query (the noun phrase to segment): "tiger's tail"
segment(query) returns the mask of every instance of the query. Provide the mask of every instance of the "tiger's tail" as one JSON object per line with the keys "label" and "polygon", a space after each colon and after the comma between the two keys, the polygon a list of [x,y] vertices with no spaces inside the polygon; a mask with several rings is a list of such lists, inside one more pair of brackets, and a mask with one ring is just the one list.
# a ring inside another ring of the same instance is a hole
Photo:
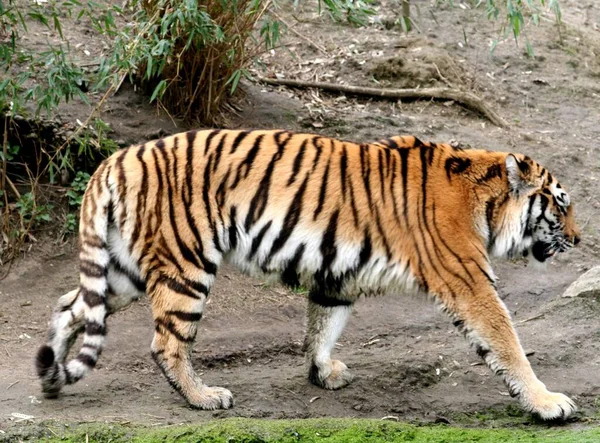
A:
{"label": "tiger's tail", "polygon": [[[85,376],[96,364],[104,346],[106,331],[105,321],[107,313],[108,269],[110,258],[108,247],[108,229],[112,200],[107,178],[109,168],[106,161],[91,178],[82,202],[79,231],[80,265],[80,284],[78,297],[82,298],[84,305],[84,315],[85,329],[82,346],[77,356],[68,362],[58,361],[55,350],[48,343],[39,349],[36,360],[37,373],[41,381],[43,394],[47,397],[55,397],[64,385],[73,384]],[[51,329],[50,335],[57,333]]]}

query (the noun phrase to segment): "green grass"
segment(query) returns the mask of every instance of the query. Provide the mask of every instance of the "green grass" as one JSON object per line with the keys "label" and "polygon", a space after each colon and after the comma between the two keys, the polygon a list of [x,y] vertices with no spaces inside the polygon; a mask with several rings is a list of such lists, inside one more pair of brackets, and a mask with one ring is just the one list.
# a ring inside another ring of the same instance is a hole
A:
{"label": "green grass", "polygon": [[19,440],[30,440],[50,442],[133,442],[137,443],[196,442],[216,443],[309,442],[339,443],[344,442],[442,442],[446,443],[459,442],[568,442],[579,443],[600,441],[600,428],[584,428],[576,429],[557,426],[534,426],[530,428],[471,429],[442,425],[419,426],[408,424],[377,420],[353,419],[264,420],[246,419],[223,419],[195,425],[181,425],[156,428],[103,424],[83,425],[73,429],[58,431],[57,426],[47,425],[41,435],[20,436]]}

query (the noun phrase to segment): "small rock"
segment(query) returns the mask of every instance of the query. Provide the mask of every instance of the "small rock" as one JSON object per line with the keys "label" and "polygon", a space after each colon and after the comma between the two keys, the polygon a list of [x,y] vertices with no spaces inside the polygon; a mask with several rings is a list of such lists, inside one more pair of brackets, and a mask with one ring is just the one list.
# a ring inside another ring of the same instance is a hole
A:
{"label": "small rock", "polygon": [[562,296],[563,297],[590,296],[600,296],[600,266],[596,266],[582,275],[566,289]]}

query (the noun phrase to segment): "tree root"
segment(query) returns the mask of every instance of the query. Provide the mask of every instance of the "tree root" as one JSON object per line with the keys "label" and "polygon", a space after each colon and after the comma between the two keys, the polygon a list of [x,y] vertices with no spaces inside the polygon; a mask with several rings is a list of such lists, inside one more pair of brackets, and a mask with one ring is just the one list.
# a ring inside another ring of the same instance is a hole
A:
{"label": "tree root", "polygon": [[482,115],[495,125],[502,128],[509,128],[508,123],[499,115],[489,107],[486,104],[482,99],[472,93],[448,88],[392,89],[387,89],[334,84],[323,82],[315,82],[287,79],[263,78],[258,79],[262,82],[270,85],[294,87],[297,88],[314,88],[334,92],[339,92],[351,94],[381,98],[390,98],[399,99],[403,98],[416,99],[438,99],[455,101],[465,107]]}

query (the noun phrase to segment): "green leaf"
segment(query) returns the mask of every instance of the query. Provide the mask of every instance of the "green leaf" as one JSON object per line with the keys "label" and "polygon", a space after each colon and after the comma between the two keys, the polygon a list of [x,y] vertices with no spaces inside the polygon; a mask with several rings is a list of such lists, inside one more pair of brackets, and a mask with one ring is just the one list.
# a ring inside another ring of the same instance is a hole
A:
{"label": "green leaf", "polygon": [[227,84],[231,83],[231,88],[230,93],[233,94],[237,88],[238,85],[241,78],[242,73],[242,69],[238,69],[233,73],[232,77],[228,80]]}
{"label": "green leaf", "polygon": [[166,80],[161,80],[155,88],[151,96],[150,101],[151,102],[158,98],[160,99],[164,93],[165,89],[166,91],[167,84]]}

